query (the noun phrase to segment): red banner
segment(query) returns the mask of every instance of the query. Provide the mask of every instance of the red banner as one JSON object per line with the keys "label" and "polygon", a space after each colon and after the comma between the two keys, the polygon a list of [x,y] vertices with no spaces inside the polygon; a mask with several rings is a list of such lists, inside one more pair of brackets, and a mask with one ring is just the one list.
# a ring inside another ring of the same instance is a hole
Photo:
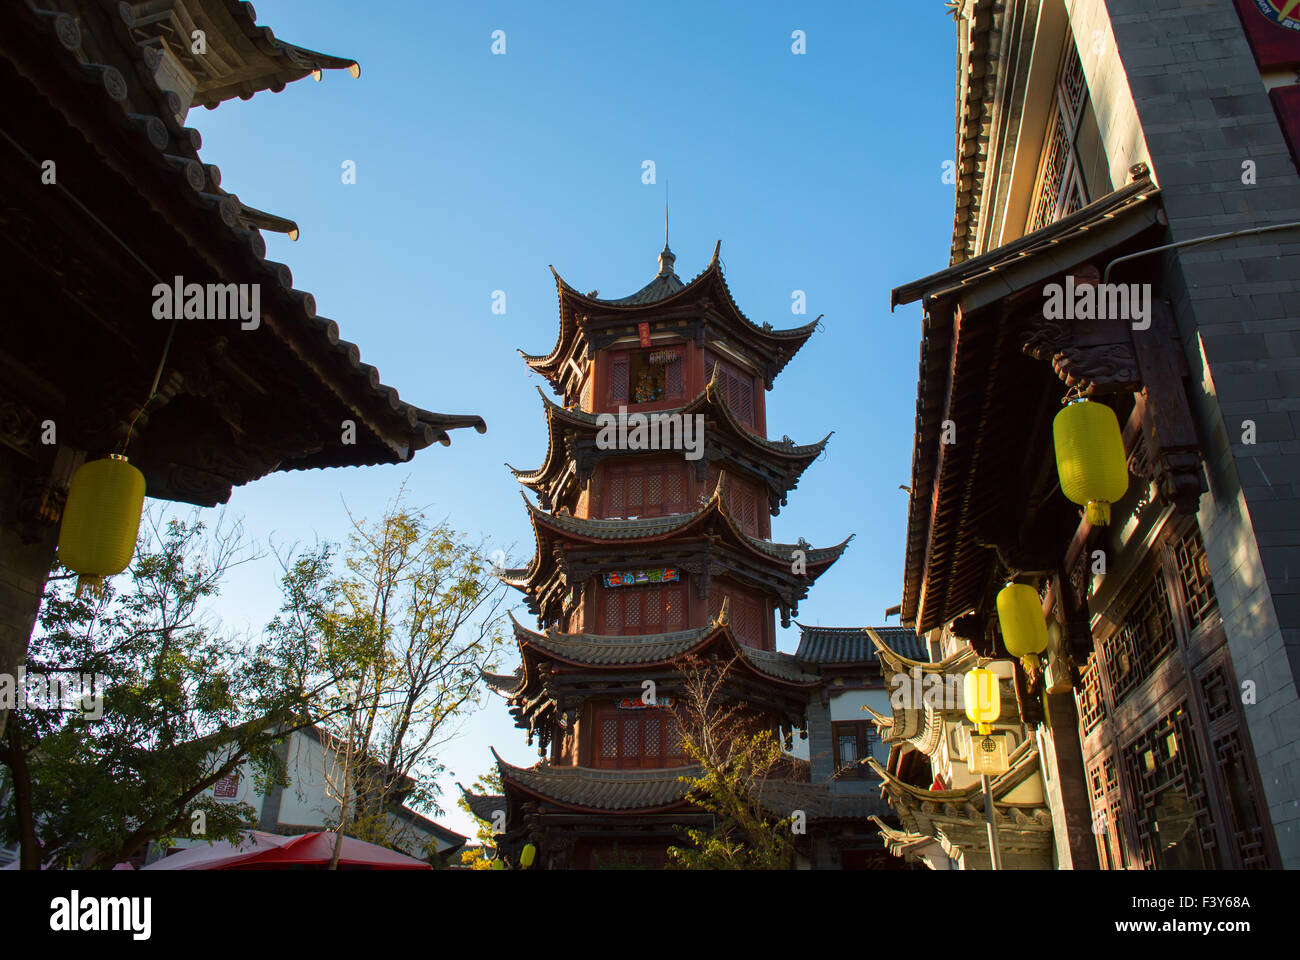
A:
{"label": "red banner", "polygon": [[641,347],[648,347],[651,345],[650,330],[649,322],[640,322],[638,325],[638,331]]}
{"label": "red banner", "polygon": [[1300,64],[1300,0],[1234,0],[1260,70],[1265,71]]}
{"label": "red banner", "polygon": [[1270,98],[1291,151],[1293,159],[1300,167],[1300,84],[1291,86],[1277,87],[1270,91]]}

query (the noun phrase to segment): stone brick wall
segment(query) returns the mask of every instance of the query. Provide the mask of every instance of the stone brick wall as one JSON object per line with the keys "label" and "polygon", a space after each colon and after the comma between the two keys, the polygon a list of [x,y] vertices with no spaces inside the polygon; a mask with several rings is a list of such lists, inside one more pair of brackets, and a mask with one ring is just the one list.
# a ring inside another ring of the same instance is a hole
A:
{"label": "stone brick wall", "polygon": [[824,705],[819,697],[815,697],[810,701],[807,712],[810,769],[811,783],[826,783],[834,773],[834,761],[831,731],[831,717],[829,707]]}
{"label": "stone brick wall", "polygon": [[[1300,509],[1300,271],[1300,229],[1187,248],[1165,254],[1163,262],[1192,375],[1194,414],[1208,463],[1210,494],[1202,498],[1200,521],[1237,679],[1255,683],[1256,702],[1243,707],[1284,866],[1300,868]],[[1300,182],[1234,6],[1224,0],[1104,0],[1118,54],[1123,63],[1175,241],[1238,229],[1300,219]],[[1243,184],[1243,162],[1254,161],[1256,183]],[[1255,423],[1256,443],[1243,443],[1245,420]]]}

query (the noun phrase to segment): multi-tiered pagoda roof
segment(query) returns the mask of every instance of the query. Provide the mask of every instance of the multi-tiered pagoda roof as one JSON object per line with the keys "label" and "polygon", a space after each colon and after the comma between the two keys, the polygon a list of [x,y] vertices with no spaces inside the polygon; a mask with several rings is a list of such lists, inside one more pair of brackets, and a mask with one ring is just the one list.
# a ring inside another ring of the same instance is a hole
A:
{"label": "multi-tiered pagoda roof", "polygon": [[[737,307],[723,277],[718,251],[697,278],[684,284],[673,270],[675,257],[665,245],[658,274],[641,291],[615,300],[578,292],[557,275],[561,332],[550,354],[523,357],[563,398],[563,404],[542,397],[548,436],[546,458],[537,470],[509,469],[538,502],[522,494],[536,546],[526,566],[501,571],[503,581],[522,592],[540,630],[513,624],[521,662],[513,673],[483,675],[487,685],[507,700],[515,722],[539,748],[543,763],[529,770],[497,762],[506,793],[501,798],[470,798],[473,809],[504,803],[508,826],[499,843],[509,857],[526,841],[539,845],[549,866],[591,866],[621,845],[642,856],[683,839],[686,827],[709,825],[688,798],[689,761],[676,726],[685,695],[684,661],[726,663],[723,696],[790,744],[822,679],[814,667],[775,649],[775,615],[787,626],[813,583],[842,555],[851,537],[828,548],[771,539],[769,522],[830,438],[808,445],[766,439],[764,392],[816,328],[816,322],[789,331],[752,323]],[[808,784],[807,765],[791,761],[780,782],[765,787],[765,809],[862,817],[878,803],[829,797],[823,785]],[[673,449],[610,440],[609,426],[630,411],[697,425],[698,444],[679,438]]]}

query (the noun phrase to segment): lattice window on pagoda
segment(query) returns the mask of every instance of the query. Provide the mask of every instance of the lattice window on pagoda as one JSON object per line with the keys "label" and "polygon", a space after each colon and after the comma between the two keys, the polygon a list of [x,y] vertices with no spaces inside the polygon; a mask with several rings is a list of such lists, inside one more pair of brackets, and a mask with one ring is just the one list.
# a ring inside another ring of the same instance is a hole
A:
{"label": "lattice window on pagoda", "polygon": [[664,492],[663,501],[665,515],[675,513],[685,513],[684,479],[681,471],[671,471],[664,477]]}
{"label": "lattice window on pagoda", "polygon": [[1137,804],[1135,817],[1143,862],[1147,869],[1215,869],[1221,865],[1215,833],[1209,812],[1203,763],[1190,716],[1184,703],[1153,723],[1124,748],[1123,770]]}
{"label": "lattice window on pagoda", "polygon": [[618,720],[612,717],[603,720],[600,727],[602,736],[600,755],[601,759],[617,759],[619,754],[618,745]]}
{"label": "lattice window on pagoda", "polygon": [[606,479],[606,487],[604,516],[610,518],[623,518],[626,514],[627,503],[626,490],[626,475],[620,472],[610,474]]}
{"label": "lattice window on pagoda", "polygon": [[646,635],[669,632],[681,629],[684,616],[686,589],[685,582],[656,586],[602,587],[605,615],[600,633],[607,635]]}
{"label": "lattice window on pagoda", "polygon": [[656,757],[660,755],[662,742],[661,732],[662,724],[658,717],[646,717],[644,721],[644,748],[647,756]]}
{"label": "lattice window on pagoda", "polygon": [[734,637],[744,645],[765,649],[764,637],[765,604],[757,594],[729,585],[724,588],[712,587],[709,593],[710,618],[716,618],[720,612],[724,596],[730,597],[730,628]]}
{"label": "lattice window on pagoda", "polygon": [[686,467],[680,460],[609,464],[602,468],[599,485],[603,491],[600,517],[610,519],[621,519],[662,516],[687,512],[684,495]]}
{"label": "lattice window on pagoda", "polygon": [[593,392],[593,382],[594,378],[589,375],[584,382],[581,394],[580,405],[580,409],[586,412],[593,412],[592,400]]}
{"label": "lattice window on pagoda", "polygon": [[1082,685],[1077,694],[1077,701],[1083,732],[1088,733],[1104,718],[1105,708],[1101,685],[1101,671],[1097,656],[1094,652],[1089,657],[1082,674]]}
{"label": "lattice window on pagoda", "polygon": [[1176,645],[1176,633],[1166,585],[1162,573],[1157,569],[1150,585],[1137,600],[1114,635],[1102,644],[1113,698],[1117,701],[1125,696],[1152,672],[1154,668]]}
{"label": "lattice window on pagoda", "polygon": [[671,709],[667,707],[645,707],[634,697],[616,702],[602,702],[595,705],[597,737],[593,752],[595,766],[602,768],[627,769],[682,766],[687,760],[680,742],[680,731]]}
{"label": "lattice window on pagoda", "polygon": [[629,362],[627,353],[611,354],[610,363],[609,388],[609,403],[614,404],[627,404],[629,396]]}
{"label": "lattice window on pagoda", "polygon": [[627,594],[624,615],[624,629],[629,634],[639,633],[642,622],[642,593],[636,588],[614,588],[623,590]]}
{"label": "lattice window on pagoda", "polygon": [[1198,528],[1194,526],[1175,542],[1173,549],[1175,561],[1183,594],[1183,599],[1190,625],[1193,630],[1217,613],[1218,607],[1207,554]]}
{"label": "lattice window on pagoda", "polygon": [[685,590],[668,590],[666,594],[663,607],[664,613],[663,627],[665,632],[676,632],[683,628],[684,620]]}
{"label": "lattice window on pagoda", "polygon": [[717,369],[725,402],[738,422],[747,427],[755,427],[755,375],[742,370],[737,366],[719,358],[710,356],[706,370],[706,378],[711,379]]}
{"label": "lattice window on pagoda", "polygon": [[601,633],[607,635],[621,635],[623,631],[623,620],[622,615],[623,593],[618,589],[603,589],[603,605]]}
{"label": "lattice window on pagoda", "polygon": [[733,521],[742,531],[752,536],[760,536],[758,504],[759,499],[751,482],[729,475],[724,494],[726,499],[727,510]]}

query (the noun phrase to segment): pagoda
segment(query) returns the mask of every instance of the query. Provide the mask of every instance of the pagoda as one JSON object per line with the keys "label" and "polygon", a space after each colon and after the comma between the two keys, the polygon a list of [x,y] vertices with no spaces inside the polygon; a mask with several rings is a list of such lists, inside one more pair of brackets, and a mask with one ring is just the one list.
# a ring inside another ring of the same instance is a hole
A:
{"label": "pagoda", "polygon": [[[788,626],[813,582],[839,558],[849,541],[823,548],[771,540],[771,520],[830,437],[806,445],[766,437],[765,393],[818,324],[782,330],[751,322],[735,304],[723,275],[718,246],[703,272],[686,284],[673,272],[675,258],[665,241],[657,275],[642,290],[617,300],[579,293],[556,273],[561,331],[548,355],[522,355],[529,368],[546,378],[559,401],[541,396],[549,441],[543,464],[533,471],[510,468],[521,485],[537,548],[528,566],[502,571],[504,581],[521,591],[538,629],[513,621],[521,662],[513,674],[484,674],[542,758],[531,770],[498,761],[505,795],[468,797],[475,814],[497,825],[499,850],[513,864],[526,844],[536,849],[534,864],[545,868],[664,865],[666,846],[685,841],[684,829],[712,822],[688,801],[681,777],[689,761],[677,737],[674,704],[681,697],[681,657],[730,663],[726,694],[791,746],[793,731],[805,732],[808,701],[822,683],[816,668],[776,650],[775,619]],[[804,770],[769,793],[773,813],[836,816],[835,799],[808,780]]]}

